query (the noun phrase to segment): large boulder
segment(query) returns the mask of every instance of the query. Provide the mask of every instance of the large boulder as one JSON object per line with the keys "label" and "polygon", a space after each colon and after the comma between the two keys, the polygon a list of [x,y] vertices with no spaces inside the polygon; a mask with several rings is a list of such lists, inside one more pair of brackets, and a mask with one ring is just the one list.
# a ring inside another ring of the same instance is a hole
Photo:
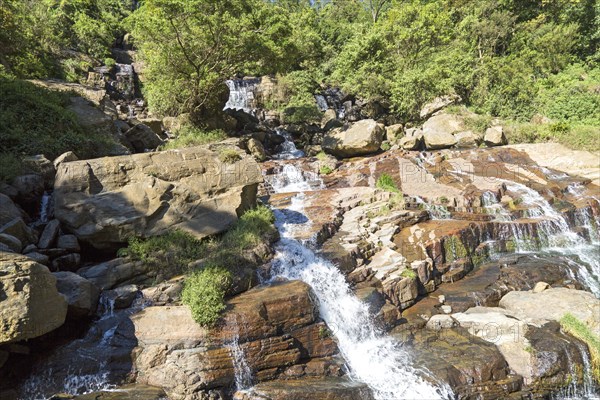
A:
{"label": "large boulder", "polygon": [[0,344],[25,340],[37,337],[56,329],[64,323],[67,312],[67,301],[56,289],[56,279],[46,267],[24,256],[4,252],[0,252]]}
{"label": "large boulder", "polygon": [[56,285],[59,292],[67,297],[68,307],[68,314],[70,318],[84,317],[93,315],[97,308],[100,291],[92,282],[72,272],[65,271],[63,272],[57,272],[53,273],[57,281]]}
{"label": "large boulder", "polygon": [[5,195],[0,193],[0,227],[12,221],[17,218],[21,218],[23,215],[22,211],[9,197]]}
{"label": "large boulder", "polygon": [[550,288],[540,292],[526,291],[515,291],[507,293],[500,301],[500,307],[507,309],[516,317],[530,323],[540,324],[549,321],[559,321],[565,314],[570,313],[588,326],[594,332],[600,332],[600,301],[592,294],[586,291],[563,288]]}
{"label": "large boulder", "polygon": [[351,157],[369,154],[378,151],[382,143],[385,132],[384,126],[371,119],[358,121],[347,128],[337,128],[327,133],[324,137],[322,147],[324,151],[338,157]]}
{"label": "large boulder", "polygon": [[428,119],[423,126],[423,131],[426,148],[432,150],[447,148],[454,146],[457,142],[457,140],[453,134],[465,130],[464,121],[460,116],[448,114],[439,114]]}
{"label": "large boulder", "polygon": [[489,147],[504,145],[508,143],[502,126],[494,126],[487,129],[485,133],[484,140],[485,144]]}
{"label": "large boulder", "polygon": [[47,188],[52,187],[56,171],[53,163],[49,160],[43,155],[35,155],[26,157],[22,161],[23,167],[28,171],[41,175],[43,177],[44,183]]}
{"label": "large boulder", "polygon": [[132,149],[133,150],[140,153],[148,150],[149,149],[155,149],[160,146],[164,142],[162,140],[154,130],[148,126],[144,124],[140,123],[131,128],[123,134],[129,143],[131,143]]}
{"label": "large boulder", "polygon": [[182,229],[200,238],[221,232],[228,228],[242,212],[256,204],[257,186],[263,180],[260,168],[253,158],[240,154],[240,159],[232,163],[221,161],[217,152],[205,147],[194,147],[185,149],[64,163],[59,166],[55,186],[55,216],[61,221],[63,229],[98,248],[113,248],[127,241],[128,237],[149,237],[162,234],[171,229]]}
{"label": "large boulder", "polygon": [[181,306],[169,307],[149,307],[132,317],[137,343],[135,366],[137,373],[137,382],[162,387],[171,398],[200,398],[210,390],[221,390],[231,387],[235,382],[234,350],[243,354],[257,381],[271,380],[285,374],[286,369],[309,360],[319,360],[331,356],[337,352],[334,340],[328,336],[326,326],[318,321],[318,313],[311,289],[304,282],[292,281],[254,288],[232,299],[228,304],[228,310],[223,317],[223,323],[216,328],[206,330],[195,323],[188,307]]}

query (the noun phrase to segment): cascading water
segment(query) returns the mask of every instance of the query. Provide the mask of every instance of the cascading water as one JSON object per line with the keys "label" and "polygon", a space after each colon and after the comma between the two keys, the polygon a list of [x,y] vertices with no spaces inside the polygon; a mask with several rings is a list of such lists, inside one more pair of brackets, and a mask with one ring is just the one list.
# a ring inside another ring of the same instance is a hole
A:
{"label": "cascading water", "polygon": [[45,191],[43,194],[42,199],[40,204],[39,223],[47,223],[49,220],[50,207],[51,195],[49,192]]}
{"label": "cascading water", "polygon": [[279,135],[283,136],[285,140],[280,146],[280,150],[277,154],[273,155],[273,159],[292,159],[299,158],[304,156],[304,152],[298,150],[294,142],[290,133],[285,130],[277,128],[276,131]]}
{"label": "cascading water", "polygon": [[537,250],[547,253],[571,258],[577,265],[578,278],[598,297],[600,297],[600,245],[592,239],[591,243],[576,233],[572,231],[565,217],[551,206],[548,201],[536,191],[524,185],[514,182],[507,182],[507,190],[520,195],[522,204],[528,206],[527,217],[537,221],[537,238],[540,245],[535,249],[530,248],[527,250]]}
{"label": "cascading water", "polygon": [[428,212],[432,220],[438,220],[449,219],[451,218],[451,214],[446,207],[439,205],[431,204],[427,202],[422,198],[418,196],[414,196],[415,200],[418,205]]}
{"label": "cascading water", "polygon": [[246,359],[245,354],[239,343],[239,337],[237,334],[229,345],[227,345],[233,361],[235,377],[235,387],[237,391],[243,391],[251,387],[253,382],[251,369]]}
{"label": "cascading water", "polygon": [[[384,400],[403,398],[422,399],[447,398],[451,396],[451,390],[444,386],[437,387],[425,381],[414,368],[410,367],[410,354],[400,343],[384,335],[376,329],[366,304],[362,303],[352,292],[342,273],[332,264],[319,256],[311,249],[294,238],[294,233],[303,226],[294,216],[303,211],[303,194],[299,193],[292,202],[293,213],[275,209],[276,225],[281,235],[272,271],[273,280],[279,277],[303,281],[310,285],[318,298],[321,315],[336,336],[339,349],[349,368],[350,377],[369,385],[377,399]],[[273,181],[273,188],[277,193],[300,192],[311,189],[311,185],[303,179],[303,173],[293,165],[285,164],[280,178]]]}
{"label": "cascading water", "polygon": [[36,364],[30,377],[19,386],[19,400],[35,400],[46,399],[57,393],[62,393],[72,395],[80,395],[97,391],[114,390],[119,379],[129,371],[131,365],[123,365],[119,368],[119,359],[123,353],[129,354],[135,345],[135,340],[130,341],[118,332],[120,328],[130,325],[129,317],[139,311],[148,304],[141,298],[136,300],[133,306],[124,310],[114,310],[114,302],[106,300],[101,304],[99,318],[93,322],[84,336],[54,350]]}
{"label": "cascading water", "polygon": [[254,100],[254,88],[259,83],[259,79],[237,79],[235,80],[228,80],[225,82],[229,89],[229,97],[224,109],[241,110],[253,115],[253,110],[250,103]]}

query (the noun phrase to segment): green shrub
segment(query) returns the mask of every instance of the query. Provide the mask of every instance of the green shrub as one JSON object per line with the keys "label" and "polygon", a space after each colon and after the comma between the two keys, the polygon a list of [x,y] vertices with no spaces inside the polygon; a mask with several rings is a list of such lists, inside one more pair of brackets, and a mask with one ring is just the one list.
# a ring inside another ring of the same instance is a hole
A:
{"label": "green shrub", "polygon": [[186,124],[180,128],[176,133],[175,131],[176,139],[171,140],[161,147],[162,150],[174,149],[197,146],[221,141],[227,138],[227,136],[223,130],[211,130],[207,131],[190,124]]}
{"label": "green shrub", "polygon": [[401,276],[407,278],[411,278],[415,279],[417,276],[416,272],[414,270],[410,269],[406,268],[408,269],[404,269],[401,273]]}
{"label": "green shrub", "polygon": [[18,175],[22,172],[22,168],[21,161],[16,155],[8,153],[0,153],[0,182],[9,182]]}
{"label": "green shrub", "polygon": [[328,175],[332,173],[333,171],[333,169],[327,165],[324,165],[320,167],[320,174],[324,175]]}
{"label": "green shrub", "polygon": [[186,272],[190,262],[200,259],[204,253],[202,243],[191,234],[180,230],[173,230],[164,235],[153,237],[148,239],[132,238],[129,240],[128,247],[124,248],[119,251],[119,256],[128,256],[136,260],[139,260],[150,265],[155,268],[159,268],[168,272],[172,275]]}
{"label": "green shrub", "polygon": [[112,58],[105,58],[104,61],[104,65],[107,67],[112,68],[116,66],[116,61]]}
{"label": "green shrub", "polygon": [[326,161],[327,159],[327,154],[325,152],[321,151],[318,153],[317,153],[315,157],[320,161]]}
{"label": "green shrub", "polygon": [[220,151],[219,156],[220,161],[225,163],[232,164],[242,159],[241,155],[235,150],[233,149],[224,149]]}
{"label": "green shrub", "polygon": [[597,382],[600,382],[600,337],[591,330],[588,326],[571,314],[567,313],[560,320],[561,327],[565,332],[586,343],[590,352],[592,360],[592,372],[594,377]]}
{"label": "green shrub", "polygon": [[381,146],[380,147],[382,151],[387,151],[391,149],[391,144],[388,142],[383,142]]}
{"label": "green shrub", "polygon": [[221,313],[226,307],[224,300],[226,290],[231,282],[231,273],[226,269],[218,266],[208,265],[201,270],[193,273],[186,279],[182,295],[182,302],[190,307],[194,320],[203,327],[210,327],[215,325],[219,318]]}
{"label": "green shrub", "polygon": [[323,114],[319,110],[316,104],[316,102],[312,94],[304,94],[300,95],[297,95],[291,98],[282,111],[283,123],[317,122],[321,120]]}
{"label": "green shrub", "polygon": [[377,179],[376,186],[379,188],[389,192],[400,193],[400,192],[391,176],[385,173],[384,173]]}

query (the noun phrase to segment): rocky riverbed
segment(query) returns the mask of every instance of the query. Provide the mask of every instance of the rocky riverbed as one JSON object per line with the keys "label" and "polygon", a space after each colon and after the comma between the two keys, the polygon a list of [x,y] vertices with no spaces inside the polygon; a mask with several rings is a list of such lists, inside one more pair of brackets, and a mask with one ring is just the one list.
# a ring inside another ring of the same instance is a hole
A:
{"label": "rocky riverbed", "polygon": [[[598,348],[581,330],[597,335],[600,325],[600,191],[596,153],[574,153],[555,145],[508,146],[501,126],[493,126],[481,136],[466,132],[460,118],[435,110],[425,113],[423,126],[412,128],[382,124],[382,118],[362,118],[369,108],[350,104],[350,115],[327,111],[321,126],[299,125],[281,126],[244,106],[233,113],[243,134],[220,143],[175,150],[143,152],[168,139],[166,124],[139,123],[127,127],[127,152],[93,160],[80,160],[72,153],[51,161],[40,155],[29,160],[31,172],[0,188],[0,397],[8,399],[68,398],[203,399],[411,399],[590,398],[598,396]],[[273,209],[278,234],[245,254],[252,263],[240,267],[219,323],[210,329],[199,326],[181,300],[184,279],[164,265],[159,268],[115,252],[132,237],[151,238],[179,228],[201,239],[221,233],[259,201]],[[112,125],[96,107],[75,103],[81,115]],[[565,162],[576,156],[578,163]]]}

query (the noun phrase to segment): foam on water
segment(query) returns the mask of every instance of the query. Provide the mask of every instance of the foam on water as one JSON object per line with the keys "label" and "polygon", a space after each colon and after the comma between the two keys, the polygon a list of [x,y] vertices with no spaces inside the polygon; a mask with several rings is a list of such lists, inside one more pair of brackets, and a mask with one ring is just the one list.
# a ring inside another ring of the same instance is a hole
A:
{"label": "foam on water", "polygon": [[[288,279],[304,281],[311,286],[319,301],[320,314],[335,336],[341,353],[347,363],[350,377],[367,384],[373,391],[376,399],[383,400],[411,398],[412,399],[431,399],[451,397],[451,390],[443,385],[436,386],[423,379],[424,371],[418,371],[411,366],[410,352],[401,343],[383,334],[376,329],[366,304],[362,303],[352,292],[342,273],[332,264],[319,256],[312,250],[294,238],[294,232],[301,227],[297,220],[290,220],[288,216],[301,213],[304,202],[302,193],[295,196],[291,207],[295,213],[290,213],[275,209],[276,223],[281,235],[272,271],[273,278],[283,277]],[[306,190],[308,184],[300,182],[301,172],[292,165],[286,165],[282,175],[290,175],[280,180],[283,185],[274,185],[275,191],[281,193]]]}

